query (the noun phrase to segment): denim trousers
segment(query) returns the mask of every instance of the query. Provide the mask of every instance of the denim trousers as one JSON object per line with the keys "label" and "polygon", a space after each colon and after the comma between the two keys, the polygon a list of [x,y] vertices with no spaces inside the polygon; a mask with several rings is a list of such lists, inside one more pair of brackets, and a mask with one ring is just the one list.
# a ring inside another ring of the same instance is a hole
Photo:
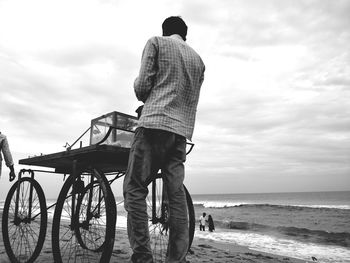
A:
{"label": "denim trousers", "polygon": [[186,141],[185,137],[169,132],[161,130],[140,127],[136,130],[130,153],[128,167],[124,180],[123,188],[124,200],[124,205],[127,212],[127,226],[130,245],[133,251],[131,262],[136,262],[149,263],[153,262],[148,225],[150,221],[147,212],[146,198],[148,194],[148,184],[153,180],[155,175],[161,170],[163,185],[167,194],[169,203],[169,239],[166,263],[181,262],[186,262],[186,256],[188,248],[188,221],[186,199],[183,185],[184,177],[184,163],[186,159]]}

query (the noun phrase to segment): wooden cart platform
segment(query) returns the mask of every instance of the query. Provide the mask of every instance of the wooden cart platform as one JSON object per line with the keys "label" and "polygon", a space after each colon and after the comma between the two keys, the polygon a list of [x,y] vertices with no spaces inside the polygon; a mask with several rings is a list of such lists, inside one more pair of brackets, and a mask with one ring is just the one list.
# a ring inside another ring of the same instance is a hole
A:
{"label": "wooden cart platform", "polygon": [[126,171],[130,149],[111,145],[92,145],[90,146],[44,155],[37,156],[19,160],[19,164],[55,168],[55,172],[60,173],[68,174],[72,172],[74,160],[76,162],[78,170],[92,165],[105,173],[119,171]]}

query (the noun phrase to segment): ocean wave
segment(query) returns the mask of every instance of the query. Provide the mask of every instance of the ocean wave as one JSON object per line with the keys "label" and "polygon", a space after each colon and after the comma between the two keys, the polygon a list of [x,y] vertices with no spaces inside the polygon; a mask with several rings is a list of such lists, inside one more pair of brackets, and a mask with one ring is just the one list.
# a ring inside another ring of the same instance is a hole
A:
{"label": "ocean wave", "polygon": [[226,229],[241,230],[264,233],[274,234],[286,236],[302,241],[318,243],[330,245],[336,245],[346,247],[350,247],[350,232],[341,232],[339,233],[329,232],[322,230],[315,230],[304,228],[293,227],[279,226],[275,227],[261,224],[247,222],[231,221],[216,221],[217,226]]}
{"label": "ocean wave", "polygon": [[211,201],[195,201],[192,203],[196,206],[200,206],[206,208],[225,208],[236,207],[248,204],[249,203],[235,202],[229,202]]}
{"label": "ocean wave", "polygon": [[255,208],[264,207],[286,208],[291,209],[295,208],[298,209],[308,208],[321,209],[333,209],[350,210],[350,205],[320,205],[298,204],[284,204],[286,205],[280,204],[269,204],[265,203],[255,204],[251,203],[235,202],[205,201],[197,201],[193,202],[195,206],[206,208],[226,208],[243,207],[252,208],[257,207]]}
{"label": "ocean wave", "polygon": [[333,262],[341,263],[350,262],[350,258],[349,249],[344,247],[320,244],[316,244],[311,242],[304,242],[293,239],[277,236],[269,235],[269,233],[259,233],[240,231],[219,230],[211,232],[196,231],[196,237],[221,242],[236,244],[248,247],[255,250],[269,253],[278,254],[282,256],[287,256],[300,259],[309,262],[310,256],[316,256],[319,262],[328,263],[335,263]]}
{"label": "ocean wave", "polygon": [[324,208],[335,209],[350,210],[350,205],[293,205],[296,206],[304,207],[315,208]]}

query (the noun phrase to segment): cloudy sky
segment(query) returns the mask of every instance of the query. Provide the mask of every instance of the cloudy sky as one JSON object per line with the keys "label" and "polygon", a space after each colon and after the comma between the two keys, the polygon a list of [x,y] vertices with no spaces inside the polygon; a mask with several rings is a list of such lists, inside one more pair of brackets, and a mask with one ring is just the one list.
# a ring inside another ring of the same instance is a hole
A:
{"label": "cloudy sky", "polygon": [[[160,1],[66,0],[0,0],[0,131],[8,137],[18,171],[18,160],[28,156],[62,151],[65,143],[74,141],[89,125],[91,119],[115,110],[130,114],[140,105],[133,93],[133,82],[138,72],[142,50],[148,38],[161,34],[161,22],[170,15],[181,15],[188,25],[188,44],[198,51],[206,65],[206,76],[202,88],[194,136],[195,149],[188,157],[185,183],[192,193],[227,193],[350,190],[350,0],[344,0],[204,0]],[[54,197],[62,184],[61,175],[38,175],[38,179]],[[9,189],[7,170],[4,166],[0,184],[0,199]]]}

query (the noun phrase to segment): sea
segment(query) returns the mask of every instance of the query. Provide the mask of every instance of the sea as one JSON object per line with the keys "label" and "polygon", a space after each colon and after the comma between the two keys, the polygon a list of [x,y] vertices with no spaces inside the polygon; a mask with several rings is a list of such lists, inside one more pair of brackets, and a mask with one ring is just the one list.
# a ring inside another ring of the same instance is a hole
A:
{"label": "sea", "polygon": [[[307,262],[312,262],[311,256],[317,258],[317,262],[332,263],[350,263],[350,190],[341,192],[311,192],[289,193],[220,194],[210,195],[192,195],[196,218],[195,238],[203,239],[235,245],[246,246],[257,251],[264,252],[301,259]],[[203,212],[213,217],[216,231],[199,231],[199,218]],[[117,228],[126,228],[126,213],[124,209],[122,197],[116,197],[117,209]],[[53,217],[54,207],[48,210],[49,218]],[[54,198],[47,200],[47,206],[55,203]],[[0,200],[0,206],[3,207],[4,201]]]}
{"label": "sea", "polygon": [[213,217],[215,225],[215,232],[199,231],[199,225],[194,233],[197,237],[215,241],[246,246],[254,250],[292,257],[312,262],[311,256],[317,258],[318,262],[337,263],[350,262],[350,191],[342,192],[311,192],[289,193],[238,194],[192,195],[197,219],[203,212]]}

